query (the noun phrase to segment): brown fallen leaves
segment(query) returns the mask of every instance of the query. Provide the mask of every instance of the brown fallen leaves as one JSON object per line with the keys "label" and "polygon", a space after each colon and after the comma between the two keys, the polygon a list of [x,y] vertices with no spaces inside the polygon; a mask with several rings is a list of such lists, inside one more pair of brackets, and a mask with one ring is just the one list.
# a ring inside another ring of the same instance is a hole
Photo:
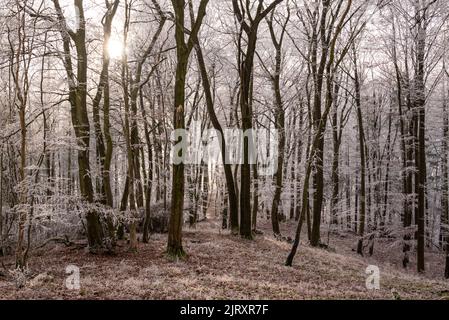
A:
{"label": "brown fallen leaves", "polygon": [[[59,245],[34,252],[30,261],[31,275],[24,286],[18,290],[11,278],[0,278],[0,299],[296,299],[394,299],[398,295],[403,299],[440,299],[445,297],[440,294],[449,290],[449,283],[442,280],[426,278],[408,274],[397,268],[381,261],[365,260],[351,253],[348,248],[340,249],[336,240],[337,253],[301,246],[293,268],[285,267],[284,262],[290,248],[288,243],[277,241],[269,235],[269,226],[261,226],[266,234],[257,236],[255,241],[244,240],[219,231],[218,224],[208,223],[200,224],[196,230],[184,231],[184,244],[188,257],[184,260],[172,261],[165,256],[166,235],[153,235],[149,244],[139,244],[137,253],[128,253],[126,244],[122,243],[116,256],[91,255],[80,249],[72,249]],[[367,276],[365,272],[367,266],[377,262],[381,272],[380,290],[371,291],[366,289],[365,283]],[[80,290],[70,290],[65,287],[65,269],[69,264],[80,267]],[[283,232],[291,232],[289,228]]]}

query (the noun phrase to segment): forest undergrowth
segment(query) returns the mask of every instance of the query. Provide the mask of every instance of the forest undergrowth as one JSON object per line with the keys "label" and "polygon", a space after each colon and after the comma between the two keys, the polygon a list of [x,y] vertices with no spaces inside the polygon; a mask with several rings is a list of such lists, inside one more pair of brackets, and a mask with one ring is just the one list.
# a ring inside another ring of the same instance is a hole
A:
{"label": "forest undergrowth", "polygon": [[[292,268],[284,266],[285,259],[291,247],[289,243],[276,240],[271,236],[269,223],[262,223],[259,227],[263,234],[257,235],[255,241],[248,241],[221,231],[218,222],[206,221],[199,224],[195,230],[184,231],[184,247],[188,255],[186,259],[174,261],[166,256],[166,235],[153,234],[149,244],[139,243],[137,253],[129,252],[126,242],[120,242],[116,254],[111,256],[90,254],[80,245],[51,244],[33,253],[29,262],[29,269],[20,282],[20,276],[7,271],[15,266],[12,259],[3,261],[0,279],[0,299],[269,299],[449,299],[449,283],[438,277],[444,264],[442,255],[428,253],[427,260],[434,269],[429,269],[425,275],[417,275],[413,266],[408,270],[401,269],[399,255],[396,260],[393,255],[398,253],[392,241],[376,242],[373,257],[360,257],[354,250],[358,238],[350,234],[330,235],[328,249],[316,249],[308,246],[306,239],[301,243],[299,255]],[[366,268],[370,265],[378,266],[380,271],[380,290],[368,290],[366,286]],[[77,266],[80,271],[80,290],[69,290],[66,285],[66,266]],[[282,231],[286,236],[293,232],[294,224],[282,224]]]}

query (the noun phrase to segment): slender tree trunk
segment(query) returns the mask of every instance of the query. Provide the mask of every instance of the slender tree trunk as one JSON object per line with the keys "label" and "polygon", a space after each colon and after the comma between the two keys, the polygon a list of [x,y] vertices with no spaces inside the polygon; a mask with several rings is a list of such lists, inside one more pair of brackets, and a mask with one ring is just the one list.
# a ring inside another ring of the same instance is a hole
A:
{"label": "slender tree trunk", "polygon": [[417,238],[417,268],[420,273],[425,271],[425,258],[424,254],[425,246],[425,230],[426,208],[426,186],[427,174],[425,136],[426,132],[425,121],[426,123],[425,98],[426,100],[424,73],[425,69],[426,30],[426,10],[417,8],[416,16],[417,24],[417,64],[415,78],[415,104],[414,108],[416,109],[418,124],[417,133],[418,131],[418,143],[416,155],[417,169],[415,177],[415,182],[417,186],[418,207],[417,208],[417,223],[418,227]]}
{"label": "slender tree trunk", "polygon": [[152,191],[153,169],[153,154],[150,135],[148,124],[147,116],[144,104],[144,101],[142,92],[140,89],[140,105],[142,114],[144,121],[144,128],[145,138],[147,146],[148,158],[148,175],[146,179],[145,188],[145,215],[143,231],[143,242],[148,244],[149,238],[149,231],[151,220],[151,203]]}
{"label": "slender tree trunk", "polygon": [[[103,60],[98,89],[93,101],[93,107],[92,105],[93,115],[94,129],[96,140],[97,159],[99,162],[101,178],[100,189],[101,203],[111,208],[113,207],[113,200],[110,176],[110,169],[113,149],[112,140],[110,129],[109,111],[110,107],[109,71],[110,58],[108,50],[108,46],[110,39],[113,19],[118,7],[119,1],[117,0],[112,4],[107,3],[107,11],[104,17],[103,32],[104,30],[103,49]],[[113,245],[115,241],[115,231],[112,219],[107,217],[108,233]],[[100,102],[103,96],[103,112],[104,136],[100,122]]]}
{"label": "slender tree trunk", "polygon": [[410,203],[410,197],[412,187],[411,172],[412,171],[407,168],[412,165],[412,148],[406,144],[407,134],[409,131],[406,126],[405,116],[403,108],[403,79],[398,64],[396,48],[396,30],[394,22],[393,25],[393,34],[394,38],[393,49],[393,61],[395,68],[395,72],[397,91],[397,98],[400,134],[403,172],[402,173],[402,187],[404,199],[403,204],[403,225],[406,232],[404,236],[403,252],[404,254],[402,262],[404,268],[408,267],[410,246],[409,242],[411,237],[408,230],[411,226],[412,214],[413,209]]}
{"label": "slender tree trunk", "polygon": [[[345,178],[346,182],[346,208],[347,212],[346,221],[346,229],[348,230],[352,230],[352,210],[351,206],[352,190],[352,186],[351,181],[352,181],[351,177],[349,173],[347,173]],[[346,161],[346,165],[349,169],[350,164],[349,145],[348,147]]]}
{"label": "slender tree trunk", "polygon": [[283,180],[285,161],[286,136],[285,127],[285,112],[282,98],[281,89],[282,56],[282,50],[284,35],[290,16],[290,12],[288,8],[286,20],[282,25],[282,30],[278,39],[273,25],[274,17],[274,10],[267,20],[272,42],[276,52],[275,55],[275,59],[274,74],[269,74],[273,88],[275,108],[274,107],[275,128],[279,136],[277,160],[277,169],[274,174],[275,191],[272,203],[271,212],[271,217],[274,236],[278,238],[281,236],[279,225],[279,209],[283,185]]}
{"label": "slender tree trunk", "polygon": [[3,147],[4,146],[0,147],[0,256],[4,256],[3,247],[3,231],[4,227],[3,206]]}
{"label": "slender tree trunk", "polygon": [[[294,215],[295,221],[298,221],[299,219],[301,203],[301,174],[298,169],[298,171],[296,174],[296,179],[295,198],[296,198],[295,211]],[[296,139],[297,139],[298,142],[296,163],[299,167],[302,162],[303,144],[303,139],[298,135]],[[299,132],[302,132],[303,128],[303,114],[301,109],[300,111]]]}
{"label": "slender tree trunk", "polygon": [[[123,192],[121,199],[120,206],[120,212],[124,214],[127,209],[128,204],[129,192],[129,173],[127,173]],[[120,241],[124,239],[125,231],[125,225],[124,221],[120,221],[118,226],[117,233],[117,237]]]}
{"label": "slender tree trunk", "polygon": [[125,61],[122,66],[122,84],[124,92],[124,107],[125,109],[124,134],[126,142],[126,152],[128,169],[127,172],[127,185],[128,191],[128,197],[130,216],[129,227],[130,239],[129,237],[130,251],[137,251],[137,228],[135,218],[136,220],[136,206],[134,176],[135,169],[134,166],[134,160],[131,133],[131,124],[130,117],[131,113],[129,101],[128,80],[127,82],[128,77],[127,64]]}
{"label": "slender tree trunk", "polygon": [[[340,158],[341,136],[341,131],[339,127],[338,118],[338,105],[336,101],[338,97],[340,86],[339,88],[339,84],[335,84],[334,95],[334,108],[331,121],[332,123],[333,150],[332,169],[331,178],[332,184],[331,213],[331,225],[338,225],[338,219],[340,187],[340,175],[339,168]],[[344,126],[341,122],[339,126]]]}
{"label": "slender tree trunk", "polygon": [[195,47],[199,66],[206,98],[206,104],[209,117],[214,128],[218,132],[220,139],[220,147],[224,169],[226,182],[229,206],[229,211],[231,222],[231,232],[234,234],[238,233],[238,209],[237,196],[235,188],[235,184],[230,161],[223,130],[215,112],[212,91],[206,66],[201,47],[198,42]]}
{"label": "slender tree trunk", "polygon": [[279,137],[277,161],[277,169],[274,175],[275,187],[275,192],[272,204],[271,213],[272,226],[275,237],[280,237],[279,218],[279,207],[283,184],[284,162],[284,157],[286,141],[285,128],[285,113],[280,90],[280,76],[281,56],[280,48],[277,49],[275,75],[273,78],[274,93],[276,106],[275,111],[275,127],[278,133]]}
{"label": "slender tree trunk", "polygon": [[[294,242],[285,264],[287,266],[292,266],[293,260],[296,254],[300,241],[303,220],[308,210],[308,188],[314,160],[319,153],[319,149],[322,145],[322,139],[323,139],[326,126],[326,121],[332,105],[331,103],[327,103],[325,109],[317,126],[307,163],[304,181],[302,200],[302,207],[300,215],[300,218],[296,232]],[[337,38],[342,28],[345,19],[348,14],[352,4],[352,0],[349,0],[345,10],[336,29],[337,29],[335,37],[332,41],[330,48],[330,58],[329,65],[334,64],[333,63],[335,51],[335,46]],[[318,243],[319,241],[319,228],[318,230]],[[326,5],[330,5],[328,1]],[[328,102],[332,100],[329,98]],[[327,73],[331,75],[331,72]],[[312,241],[313,239],[313,233],[312,235]],[[328,67],[329,72],[329,66]]]}
{"label": "slender tree trunk", "polygon": [[360,85],[359,78],[357,60],[357,54],[354,46],[354,66],[355,70],[354,74],[355,96],[355,102],[357,110],[357,116],[359,135],[360,168],[360,208],[359,223],[358,234],[360,238],[358,242],[357,251],[358,254],[363,255],[363,239],[365,231],[366,209],[366,161],[365,154],[366,150],[365,143],[365,136],[363,123],[363,119],[361,107]]}
{"label": "slender tree trunk", "polygon": [[253,165],[253,182],[254,180],[253,187],[253,199],[252,218],[252,230],[255,232],[257,229],[257,222],[259,207],[259,178],[257,164]]}
{"label": "slender tree trunk", "polygon": [[[140,170],[135,165],[135,156],[134,158],[135,147],[133,137],[135,122],[133,118],[133,112],[130,101],[130,90],[129,88],[130,78],[127,53],[125,52],[122,58],[121,76],[124,102],[124,134],[126,145],[127,168],[129,213],[129,250],[133,252],[137,251],[137,208],[136,206],[135,180],[136,171]],[[125,11],[124,34],[124,44],[127,44],[129,26],[130,24],[130,18],[131,8],[129,3],[125,0]]]}
{"label": "slender tree trunk", "polygon": [[[449,232],[448,228],[449,222],[449,178],[448,155],[449,149],[448,145],[449,137],[449,116],[447,103],[447,99],[445,96],[443,103],[443,122],[442,159],[442,192],[441,207],[442,209],[440,221],[440,245],[444,252],[446,256],[445,267],[445,278],[449,280]],[[444,94],[446,97],[446,92]]]}
{"label": "slender tree trunk", "polygon": [[389,201],[390,176],[391,156],[391,145],[392,123],[392,107],[393,103],[391,102],[389,110],[388,119],[388,130],[386,146],[387,158],[386,172],[385,176],[384,189],[383,209],[382,211],[381,222],[380,226],[382,234],[385,232],[385,227],[387,223],[387,216]]}

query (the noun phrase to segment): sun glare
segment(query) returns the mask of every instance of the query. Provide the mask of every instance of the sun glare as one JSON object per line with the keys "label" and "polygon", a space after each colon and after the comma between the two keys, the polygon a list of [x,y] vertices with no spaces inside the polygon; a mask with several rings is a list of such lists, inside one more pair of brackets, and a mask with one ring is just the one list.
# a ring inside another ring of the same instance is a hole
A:
{"label": "sun glare", "polygon": [[121,59],[124,53],[125,48],[122,42],[116,39],[110,39],[108,45],[108,52],[111,58],[114,59]]}

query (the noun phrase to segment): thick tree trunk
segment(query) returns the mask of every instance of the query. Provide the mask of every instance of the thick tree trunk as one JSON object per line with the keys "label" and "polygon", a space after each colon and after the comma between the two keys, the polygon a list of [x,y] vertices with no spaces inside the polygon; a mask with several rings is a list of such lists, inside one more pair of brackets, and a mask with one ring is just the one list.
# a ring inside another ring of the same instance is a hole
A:
{"label": "thick tree trunk", "polygon": [[[189,56],[197,38],[201,24],[206,12],[206,7],[209,0],[201,0],[198,11],[198,17],[194,22],[192,19],[192,28],[188,42],[185,41],[185,19],[184,14],[185,0],[171,0],[175,11],[176,28],[175,26],[175,36],[177,47],[177,63],[175,79],[173,123],[175,130],[185,130],[185,87]],[[184,164],[182,159],[184,150],[180,150],[175,156],[182,160],[173,164],[171,210],[167,250],[168,255],[174,257],[181,257],[185,255],[182,244],[182,233],[185,185],[184,174]],[[175,145],[182,143],[182,137],[176,137]],[[190,0],[188,4],[193,17],[193,6]]]}
{"label": "thick tree trunk", "polygon": [[[332,61],[328,61],[330,45],[330,38],[323,37],[321,44],[321,56],[318,60],[318,47],[319,41],[316,29],[312,36],[312,48],[311,67],[313,75],[314,94],[312,115],[313,123],[313,128],[317,139],[316,149],[314,153],[313,174],[312,182],[313,186],[313,198],[312,215],[313,219],[311,239],[310,243],[314,248],[320,245],[321,216],[324,197],[324,172],[323,168],[324,160],[324,133],[326,128],[327,118],[323,118],[321,105],[322,103],[322,96],[324,77],[325,71],[329,69]],[[330,0],[322,0],[322,12],[319,23],[315,26],[324,34],[326,31],[326,23],[327,17],[330,7]],[[320,127],[322,122],[324,122],[322,132],[320,132]],[[326,75],[331,76],[330,71]],[[328,78],[327,81],[329,82],[332,80]],[[328,98],[329,92],[326,95]]]}
{"label": "thick tree trunk", "polygon": [[[185,186],[184,175],[184,164],[182,161],[178,164],[173,164],[173,169],[172,184],[173,184],[171,197],[172,201],[169,229],[168,245],[167,250],[168,254],[175,257],[181,257],[185,255],[182,245],[182,233],[184,202],[184,190]],[[184,111],[185,103],[185,85],[186,79],[188,54],[185,49],[185,46],[183,42],[184,37],[182,34],[182,42],[178,39],[184,31],[177,28],[176,32],[177,44],[178,42],[177,55],[178,59],[176,71],[175,94],[174,117],[173,121],[175,130],[185,129]],[[184,18],[180,16],[180,13],[178,13],[177,19],[183,23]],[[178,155],[182,157],[183,153]],[[180,143],[179,139],[176,143]]]}
{"label": "thick tree trunk", "polygon": [[[241,166],[240,207],[240,235],[245,238],[252,239],[251,212],[251,172],[250,155],[254,150],[254,143],[252,135],[253,124],[251,102],[252,101],[251,86],[253,72],[254,58],[256,48],[258,28],[262,19],[263,19],[283,0],[276,0],[264,9],[262,0],[257,6],[256,13],[254,18],[250,18],[250,25],[245,21],[246,17],[246,7],[241,3],[236,0],[232,0],[233,10],[241,29],[238,47],[239,53],[240,100],[242,127],[245,137],[243,143],[243,162]],[[246,44],[246,53],[242,49],[242,41],[241,36],[244,31],[247,35]]]}
{"label": "thick tree trunk", "polygon": [[241,92],[240,104],[242,119],[242,129],[245,135],[243,143],[243,162],[240,167],[241,174],[240,195],[240,235],[245,238],[249,239],[253,239],[251,221],[251,167],[250,160],[251,154],[254,148],[252,118],[252,114],[250,105],[251,101],[250,88],[252,75],[254,54],[256,47],[257,35],[254,31],[248,34],[248,46],[245,57],[242,63],[240,71],[241,81]]}
{"label": "thick tree trunk", "polygon": [[[58,0],[53,0],[54,5],[57,13],[60,30],[63,41],[64,57],[64,63],[70,88],[69,99],[71,106],[71,112],[72,122],[79,149],[78,154],[79,183],[81,196],[88,204],[94,203],[94,193],[91,175],[90,164],[89,146],[90,142],[90,128],[87,107],[87,71],[88,67],[87,63],[88,59],[86,45],[86,24],[82,0],[73,0],[77,11],[79,20],[78,29],[74,32],[70,33],[67,29],[67,24]],[[103,239],[104,235],[103,230],[98,213],[91,209],[86,212],[87,230],[87,235],[90,251],[95,252],[99,249],[104,247]],[[74,72],[71,56],[71,39],[74,42],[77,55],[77,63],[76,72]]]}

